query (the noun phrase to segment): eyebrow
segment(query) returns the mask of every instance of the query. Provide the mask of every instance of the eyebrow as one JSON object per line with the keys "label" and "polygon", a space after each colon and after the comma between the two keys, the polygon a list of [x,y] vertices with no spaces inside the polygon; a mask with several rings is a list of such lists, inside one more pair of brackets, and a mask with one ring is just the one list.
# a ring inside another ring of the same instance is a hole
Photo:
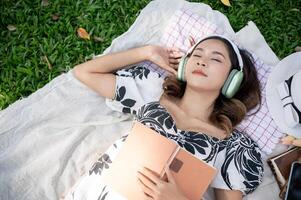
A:
{"label": "eyebrow", "polygon": [[[225,60],[225,57],[222,53],[217,51],[214,51],[211,53],[221,55]],[[203,49],[199,47],[194,50],[204,51],[203,50]]]}

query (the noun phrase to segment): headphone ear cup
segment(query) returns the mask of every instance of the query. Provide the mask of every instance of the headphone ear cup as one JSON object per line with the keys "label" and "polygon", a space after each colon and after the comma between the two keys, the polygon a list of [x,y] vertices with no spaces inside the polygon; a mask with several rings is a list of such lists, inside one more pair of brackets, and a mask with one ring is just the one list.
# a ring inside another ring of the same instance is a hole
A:
{"label": "headphone ear cup", "polygon": [[233,69],[228,76],[228,77],[224,84],[222,88],[222,93],[225,97],[230,98],[232,98],[236,93],[240,87],[241,83],[243,79],[243,72],[236,69]]}
{"label": "headphone ear cup", "polygon": [[187,56],[183,56],[180,61],[178,67],[177,74],[177,78],[179,81],[183,81],[183,82],[187,81],[185,79],[185,67],[188,59]]}

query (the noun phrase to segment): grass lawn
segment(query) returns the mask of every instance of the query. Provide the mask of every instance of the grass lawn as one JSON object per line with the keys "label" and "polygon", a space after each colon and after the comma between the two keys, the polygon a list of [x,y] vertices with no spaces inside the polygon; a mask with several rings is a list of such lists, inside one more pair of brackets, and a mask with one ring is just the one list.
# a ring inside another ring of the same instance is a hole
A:
{"label": "grass lawn", "polygon": [[[88,59],[94,54],[100,54],[109,46],[112,40],[127,30],[134,21],[142,8],[146,6],[149,0],[42,0],[0,0],[0,26],[1,30],[0,45],[0,110],[19,99],[27,96],[43,86],[55,77],[70,70],[73,66]],[[301,45],[301,0],[231,0],[232,7],[226,7],[218,0],[196,1],[209,4],[212,8],[220,11],[228,17],[235,31],[246,25],[249,20],[254,21],[277,56],[282,58],[294,52],[294,48]],[[76,31],[78,27],[83,27],[93,36],[98,38],[88,41],[81,39],[77,36]]]}

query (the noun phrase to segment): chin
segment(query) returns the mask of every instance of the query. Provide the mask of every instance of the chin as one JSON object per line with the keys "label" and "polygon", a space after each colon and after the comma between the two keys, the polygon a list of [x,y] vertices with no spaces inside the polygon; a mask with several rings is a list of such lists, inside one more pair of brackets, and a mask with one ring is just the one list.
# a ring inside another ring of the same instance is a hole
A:
{"label": "chin", "polygon": [[195,90],[202,91],[218,91],[220,90],[222,86],[210,84],[207,84],[211,82],[212,84],[212,81],[203,79],[204,80],[198,79],[200,80],[194,80],[196,79],[193,80],[189,79],[191,80],[187,80],[187,86]]}
{"label": "chin", "polygon": [[187,80],[187,86],[195,90],[203,90],[201,91],[205,90],[209,90],[211,88],[208,88],[208,84],[203,82],[198,81],[188,82]]}

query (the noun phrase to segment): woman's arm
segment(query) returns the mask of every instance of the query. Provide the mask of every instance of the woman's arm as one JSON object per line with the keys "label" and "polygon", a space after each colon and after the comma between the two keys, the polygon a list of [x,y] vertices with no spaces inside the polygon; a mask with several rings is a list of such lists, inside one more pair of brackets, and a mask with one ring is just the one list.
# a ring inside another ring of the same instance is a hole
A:
{"label": "woman's arm", "polygon": [[74,68],[73,72],[75,77],[89,87],[98,93],[102,96],[108,98],[113,98],[115,93],[114,88],[115,90],[115,85],[116,77],[112,73],[126,66],[146,60],[148,57],[147,52],[148,54],[148,46],[136,48],[121,52],[105,55],[78,65]]}
{"label": "woman's arm", "polygon": [[149,60],[155,63],[161,67],[175,74],[176,73],[175,69],[170,66],[171,63],[175,63],[179,57],[180,53],[173,49],[166,49],[162,47],[158,46],[149,45],[128,50],[116,53],[105,55],[97,58],[78,65],[73,68],[74,76],[90,88],[97,92],[102,96],[108,98],[113,98],[115,93],[115,84],[116,78],[113,72],[132,64],[138,63],[142,61]]}
{"label": "woman's arm", "polygon": [[219,189],[215,188],[214,191],[215,195],[215,199],[218,200],[242,200],[242,192],[237,190],[229,190]]}
{"label": "woman's arm", "polygon": [[78,65],[75,68],[75,70],[78,70],[91,73],[112,73],[128,65],[134,64],[148,59],[148,55],[150,52],[150,47],[152,46],[141,46],[143,47],[139,47],[119,52],[115,53],[113,53],[101,56],[94,59]]}

